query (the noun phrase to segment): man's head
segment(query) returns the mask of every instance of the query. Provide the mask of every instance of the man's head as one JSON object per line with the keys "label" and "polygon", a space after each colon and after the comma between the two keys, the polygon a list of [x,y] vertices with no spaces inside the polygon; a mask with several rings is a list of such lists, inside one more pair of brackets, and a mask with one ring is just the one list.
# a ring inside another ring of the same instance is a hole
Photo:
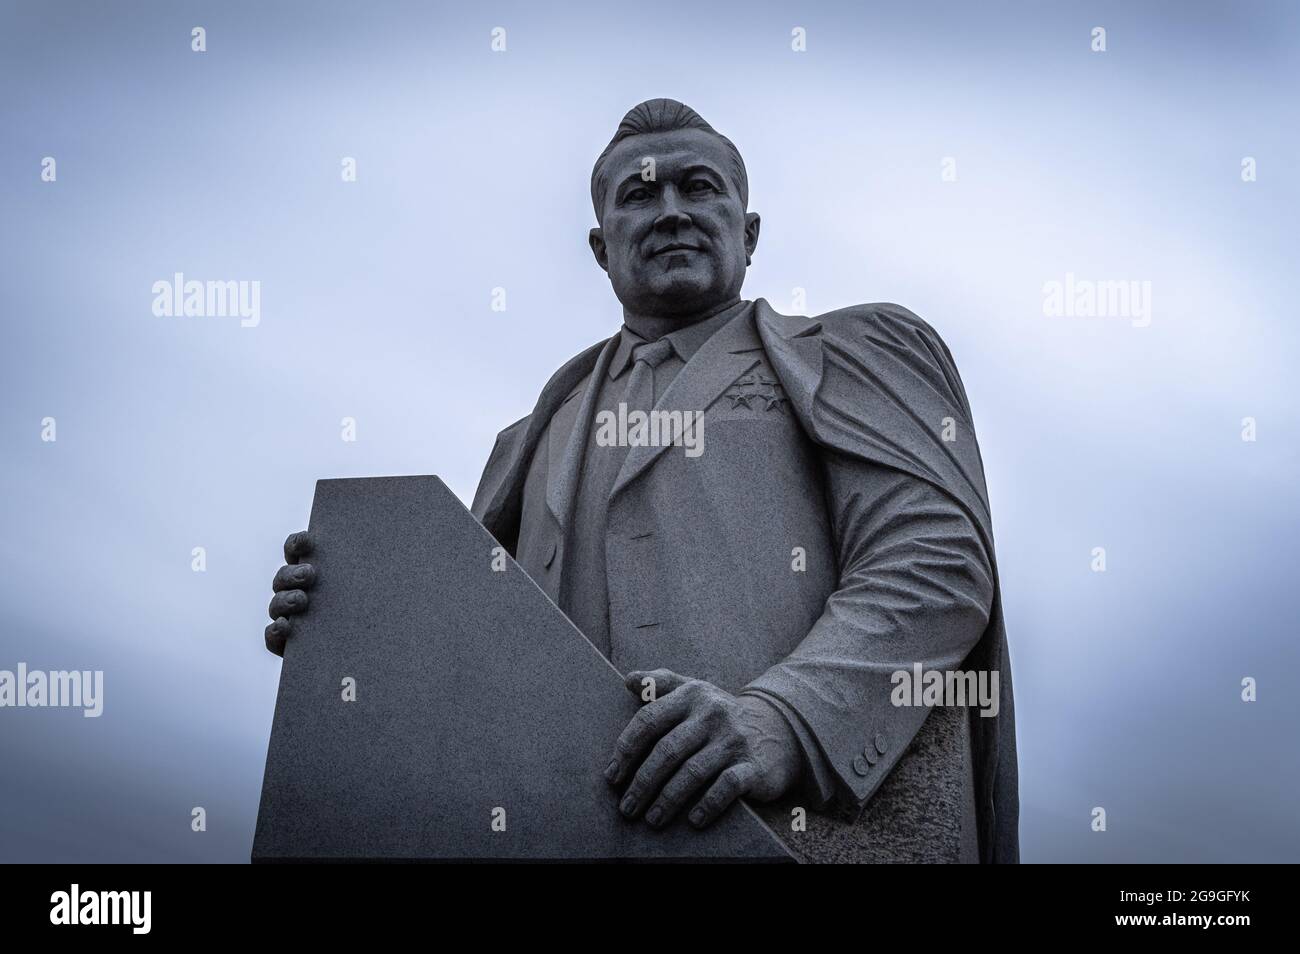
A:
{"label": "man's head", "polygon": [[744,164],[737,149],[690,108],[672,99],[647,100],[628,112],[593,168],[591,190],[598,226],[590,231],[589,241],[598,263],[608,274],[618,299],[632,313],[665,318],[687,318],[713,309],[737,297],[759,234],[759,215],[747,211],[748,185]]}

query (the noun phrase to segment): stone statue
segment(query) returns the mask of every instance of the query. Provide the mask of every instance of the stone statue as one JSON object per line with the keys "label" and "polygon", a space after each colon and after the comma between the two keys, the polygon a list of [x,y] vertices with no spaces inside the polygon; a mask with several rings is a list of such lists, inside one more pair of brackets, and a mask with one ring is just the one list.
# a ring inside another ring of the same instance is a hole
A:
{"label": "stone statue", "polygon": [[[614,666],[645,703],[620,735],[604,772],[624,816],[658,828],[683,815],[694,826],[707,826],[740,797],[757,804],[798,857],[815,861],[1018,861],[1018,801],[1011,683],[986,489],[968,403],[952,356],[930,325],[897,304],[858,305],[812,318],[777,314],[765,300],[739,297],[759,237],[760,217],[748,209],[747,171],[737,148],[681,102],[658,98],[631,109],[594,165],[590,187],[597,221],[588,242],[623,308],[624,326],[559,368],[542,390],[533,412],[500,433],[474,499],[472,512]],[[307,534],[293,534],[274,582],[266,646],[280,653],[315,579]],[[981,709],[926,690],[974,684],[990,675],[996,691]]]}

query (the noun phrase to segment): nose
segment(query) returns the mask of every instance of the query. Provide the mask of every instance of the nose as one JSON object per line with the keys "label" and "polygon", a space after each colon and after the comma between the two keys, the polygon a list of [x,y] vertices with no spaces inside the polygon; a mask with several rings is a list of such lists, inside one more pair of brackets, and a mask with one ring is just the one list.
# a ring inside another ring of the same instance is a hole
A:
{"label": "nose", "polygon": [[662,210],[654,222],[654,231],[664,233],[674,233],[692,224],[692,219],[681,207],[679,197],[675,188],[669,186],[662,191]]}

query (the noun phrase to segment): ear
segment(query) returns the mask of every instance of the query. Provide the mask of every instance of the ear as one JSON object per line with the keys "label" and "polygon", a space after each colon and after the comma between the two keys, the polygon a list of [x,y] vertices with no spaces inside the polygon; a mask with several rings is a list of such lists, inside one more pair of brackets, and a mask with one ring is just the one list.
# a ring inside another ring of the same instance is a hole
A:
{"label": "ear", "polygon": [[747,265],[751,264],[752,256],[757,246],[760,232],[760,217],[757,213],[747,212],[745,218],[745,238],[746,260]]}
{"label": "ear", "polygon": [[599,266],[608,273],[608,256],[605,242],[601,228],[595,227],[590,230],[589,235],[589,244]]}

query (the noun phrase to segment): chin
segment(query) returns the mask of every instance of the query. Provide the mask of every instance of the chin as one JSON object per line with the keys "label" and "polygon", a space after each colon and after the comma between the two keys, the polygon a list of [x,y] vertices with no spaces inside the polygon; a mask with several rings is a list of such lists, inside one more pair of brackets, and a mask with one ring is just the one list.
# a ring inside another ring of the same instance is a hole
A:
{"label": "chin", "polygon": [[709,269],[679,268],[650,276],[637,276],[644,279],[625,289],[616,287],[615,292],[619,300],[636,312],[663,315],[690,315],[705,307],[719,295],[715,275]]}
{"label": "chin", "polygon": [[689,305],[702,298],[707,298],[713,290],[713,275],[703,274],[693,269],[678,269],[658,276],[649,282],[647,290],[650,296],[666,303],[679,302],[684,305]]}

